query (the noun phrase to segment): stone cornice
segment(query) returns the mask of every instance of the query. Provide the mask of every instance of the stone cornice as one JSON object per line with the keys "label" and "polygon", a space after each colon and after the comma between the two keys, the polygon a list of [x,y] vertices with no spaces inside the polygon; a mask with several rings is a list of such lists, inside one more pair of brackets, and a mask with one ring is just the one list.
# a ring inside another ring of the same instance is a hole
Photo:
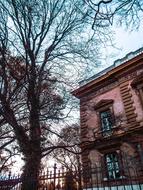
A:
{"label": "stone cornice", "polygon": [[[133,72],[139,68],[143,68],[143,53],[139,55],[135,57],[130,60],[127,61],[121,65],[118,66],[109,71],[105,74],[103,76],[96,78],[98,79],[93,80],[85,85],[80,87],[72,92],[73,95],[80,99],[82,97],[86,96],[94,91],[94,92],[104,88],[106,86],[110,86],[111,83],[111,86],[124,81],[134,77],[136,76],[136,72]],[[102,89],[101,91],[103,91]]]}

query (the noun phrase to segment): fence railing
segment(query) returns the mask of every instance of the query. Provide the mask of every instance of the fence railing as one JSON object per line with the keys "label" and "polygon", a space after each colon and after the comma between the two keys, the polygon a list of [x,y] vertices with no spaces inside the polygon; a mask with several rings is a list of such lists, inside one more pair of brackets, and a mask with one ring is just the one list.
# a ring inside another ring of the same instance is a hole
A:
{"label": "fence railing", "polygon": [[[48,170],[41,173],[40,173],[38,181],[38,187],[34,190],[82,190],[80,189],[87,190],[143,190],[143,173],[142,169],[138,170],[133,166],[128,167],[125,172],[120,174],[117,178],[111,179],[108,178],[106,174],[107,172],[105,168],[93,166],[88,166],[85,170],[81,169],[77,171],[71,169],[71,170],[63,168],[59,169],[55,165],[52,170]],[[0,190],[21,190],[22,188],[22,180],[20,176],[21,175],[12,175],[10,174],[6,176],[1,176],[0,183]],[[23,179],[29,182],[29,181],[33,184],[35,179],[30,178],[28,178]]]}

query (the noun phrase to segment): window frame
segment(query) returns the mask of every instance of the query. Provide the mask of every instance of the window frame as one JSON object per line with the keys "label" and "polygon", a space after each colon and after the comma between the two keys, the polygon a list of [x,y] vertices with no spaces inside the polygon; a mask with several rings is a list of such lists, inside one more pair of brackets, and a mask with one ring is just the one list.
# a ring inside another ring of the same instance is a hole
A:
{"label": "window frame", "polygon": [[[110,108],[108,106],[108,108],[101,111],[99,111],[100,123],[101,128],[101,132],[103,136],[106,136],[106,134],[112,134],[114,124],[113,113],[112,113]],[[103,120],[101,116],[102,113],[106,113],[105,112],[107,113],[108,111],[111,117],[110,120],[111,118],[111,125],[109,131],[108,129],[104,129],[107,127],[103,126]]]}
{"label": "window frame", "polygon": [[141,102],[142,108],[143,106],[143,76],[142,78],[143,72],[141,72],[140,75],[139,75],[131,82],[131,86],[132,88],[137,90],[139,94],[139,97]]}
{"label": "window frame", "polygon": [[[98,119],[98,120],[100,131],[103,137],[109,136],[112,135],[115,124],[115,117],[113,107],[113,102],[115,101],[111,100],[108,100],[108,99],[106,100],[102,100],[97,103],[94,108],[96,112]],[[102,129],[102,123],[100,115],[102,112],[107,111],[105,110],[109,110],[111,114],[112,126],[111,130],[112,128],[112,130],[107,133],[107,131],[104,132]]]}
{"label": "window frame", "polygon": [[141,84],[137,86],[137,91],[138,89],[140,100],[141,100],[142,108],[143,106],[143,84]]}
{"label": "window frame", "polygon": [[[106,176],[108,180],[116,180],[120,179],[122,175],[121,176],[122,173],[120,161],[120,157],[117,152],[108,152],[110,153],[106,153],[104,156],[104,161],[106,172]],[[115,160],[112,162],[107,162],[107,156],[109,155],[115,155],[117,160],[116,162]],[[108,165],[108,164],[113,165],[114,168],[109,170]],[[113,178],[110,177],[109,172],[112,172],[113,176]],[[117,178],[116,176],[117,172],[119,172],[119,176]],[[118,164],[118,169],[116,168],[116,164]]]}

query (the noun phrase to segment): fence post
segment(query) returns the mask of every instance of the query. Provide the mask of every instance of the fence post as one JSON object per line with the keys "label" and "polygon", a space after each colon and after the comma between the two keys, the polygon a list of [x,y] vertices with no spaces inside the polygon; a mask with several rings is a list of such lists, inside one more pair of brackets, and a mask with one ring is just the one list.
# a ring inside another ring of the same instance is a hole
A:
{"label": "fence post", "polygon": [[12,178],[11,177],[11,170],[8,175],[8,179]]}
{"label": "fence post", "polygon": [[55,163],[54,165],[54,186],[53,190],[55,190],[56,184],[56,170],[57,168]]}
{"label": "fence post", "polygon": [[78,190],[82,190],[81,177],[81,168],[80,157],[81,156],[77,155],[78,165],[78,183],[79,187],[78,185]]}

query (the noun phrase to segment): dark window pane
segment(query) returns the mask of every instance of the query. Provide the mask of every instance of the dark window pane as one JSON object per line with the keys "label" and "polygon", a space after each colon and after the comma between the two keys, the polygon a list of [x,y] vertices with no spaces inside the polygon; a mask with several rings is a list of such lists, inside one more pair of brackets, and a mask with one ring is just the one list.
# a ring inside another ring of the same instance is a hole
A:
{"label": "dark window pane", "polygon": [[120,172],[118,158],[116,153],[111,153],[113,154],[107,154],[105,158],[107,170],[108,175],[109,179],[115,179],[120,177]]}
{"label": "dark window pane", "polygon": [[105,132],[110,132],[113,126],[112,117],[110,110],[105,110],[107,111],[100,112],[101,126],[103,134]]}

